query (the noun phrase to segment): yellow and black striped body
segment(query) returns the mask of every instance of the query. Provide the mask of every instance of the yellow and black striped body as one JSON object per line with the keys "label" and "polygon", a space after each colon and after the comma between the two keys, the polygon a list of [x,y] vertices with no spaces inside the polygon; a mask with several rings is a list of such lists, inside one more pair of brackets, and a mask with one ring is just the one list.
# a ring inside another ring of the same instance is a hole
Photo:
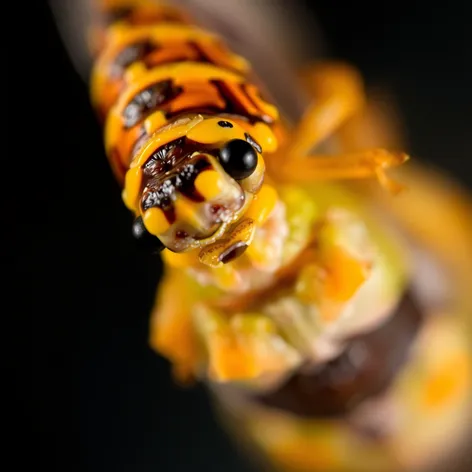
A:
{"label": "yellow and black striped body", "polygon": [[[105,146],[111,165],[118,180],[123,186],[123,197],[128,208],[141,218],[147,231],[160,239],[165,246],[176,252],[203,247],[214,242],[245,213],[254,195],[260,190],[264,177],[264,155],[277,149],[276,129],[278,124],[278,110],[262,98],[257,87],[249,81],[250,70],[246,61],[228,50],[218,37],[190,24],[187,18],[174,9],[147,1],[104,1],[102,16],[110,21],[100,35],[98,57],[92,76],[92,97],[94,104],[105,124]],[[241,140],[250,144],[257,154],[257,165],[251,174],[235,179],[221,165],[220,154],[223,147],[232,140]]]}

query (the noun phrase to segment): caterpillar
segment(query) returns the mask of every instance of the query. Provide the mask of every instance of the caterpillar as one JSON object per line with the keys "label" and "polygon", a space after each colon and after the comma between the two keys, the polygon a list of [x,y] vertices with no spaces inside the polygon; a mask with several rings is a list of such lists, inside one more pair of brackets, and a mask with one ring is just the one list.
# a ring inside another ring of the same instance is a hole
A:
{"label": "caterpillar", "polygon": [[[388,176],[386,170],[406,164],[407,154],[383,148],[377,112],[370,110],[360,74],[350,65],[334,62],[321,63],[305,71],[301,80],[312,100],[298,123],[293,124],[281,114],[243,57],[229,50],[221,38],[195,25],[182,10],[148,0],[104,0],[95,2],[97,21],[92,32],[92,50],[97,57],[91,78],[91,100],[104,127],[105,147],[111,168],[122,189],[122,199],[133,216],[132,234],[143,247],[162,256],[165,266],[151,319],[150,344],[172,362],[175,378],[184,383],[197,378],[209,382],[223,413],[257,444],[271,464],[285,470],[355,470],[360,462],[365,470],[390,470],[400,462],[410,468],[431,461],[431,452],[459,427],[446,418],[464,415],[471,367],[465,341],[453,318],[433,317],[421,305],[409,247],[392,229],[389,216],[373,217],[373,202],[394,199],[403,186]],[[385,401],[424,426],[410,434],[411,424],[407,420],[391,430],[385,423]],[[445,433],[430,438],[425,431],[439,424]],[[441,346],[440,362],[429,346]],[[411,395],[419,399],[413,406]]]}
{"label": "caterpillar", "polygon": [[[265,171],[265,155],[273,154],[278,148],[280,125],[277,108],[262,97],[258,88],[248,80],[249,67],[245,60],[226,49],[223,43],[213,35],[188,24],[174,9],[143,2],[130,9],[113,7],[113,2],[109,2],[104,16],[115,19],[107,33],[106,43],[97,63],[92,81],[92,95],[97,109],[106,122],[106,150],[118,180],[124,184],[123,198],[128,208],[139,216],[137,234],[150,234],[156,237],[156,244],[178,253],[191,249],[207,247],[227,232],[229,225],[246,213],[254,196],[262,189]],[[400,163],[404,157],[384,156],[379,152],[370,160],[379,159],[378,167],[388,164],[388,159]],[[244,239],[235,251],[239,254],[253,232],[246,229]],[[220,258],[231,260],[231,248],[225,248]],[[326,161],[320,163],[320,175],[331,170],[322,167]],[[263,194],[273,194],[267,185]],[[358,97],[346,97],[350,101],[357,101]],[[290,157],[286,155],[283,160],[290,161]],[[361,168],[352,171],[362,172]]]}

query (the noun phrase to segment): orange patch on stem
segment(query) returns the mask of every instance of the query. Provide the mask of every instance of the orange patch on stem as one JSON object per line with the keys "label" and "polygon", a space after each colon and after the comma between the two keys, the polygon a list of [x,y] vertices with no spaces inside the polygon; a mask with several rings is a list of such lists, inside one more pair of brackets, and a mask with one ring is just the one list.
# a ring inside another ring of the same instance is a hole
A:
{"label": "orange patch on stem", "polygon": [[424,400],[425,405],[429,408],[440,408],[453,399],[466,389],[469,380],[470,372],[470,364],[466,353],[461,352],[444,362],[440,369],[433,373],[427,382],[425,387]]}
{"label": "orange patch on stem", "polygon": [[324,294],[330,300],[341,302],[348,301],[356,292],[359,288],[367,279],[369,267],[363,262],[357,259],[340,247],[333,247],[326,255],[327,265],[325,266],[326,272],[326,277],[324,281]]}

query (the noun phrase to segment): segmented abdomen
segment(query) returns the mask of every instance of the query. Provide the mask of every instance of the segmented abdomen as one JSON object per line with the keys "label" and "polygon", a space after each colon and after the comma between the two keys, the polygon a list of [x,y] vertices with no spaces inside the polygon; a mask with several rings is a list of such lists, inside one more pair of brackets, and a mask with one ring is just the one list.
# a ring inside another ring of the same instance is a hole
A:
{"label": "segmented abdomen", "polygon": [[92,99],[101,117],[106,124],[106,150],[117,178],[122,184],[126,172],[133,157],[146,143],[150,135],[173,119],[188,113],[225,114],[236,115],[253,122],[261,121],[271,125],[278,117],[277,109],[262,98],[257,87],[248,80],[250,72],[247,62],[227,49],[217,36],[191,25],[187,17],[173,8],[157,6],[152,2],[136,1],[104,1],[104,9],[109,25],[100,37],[100,51],[92,77]]}

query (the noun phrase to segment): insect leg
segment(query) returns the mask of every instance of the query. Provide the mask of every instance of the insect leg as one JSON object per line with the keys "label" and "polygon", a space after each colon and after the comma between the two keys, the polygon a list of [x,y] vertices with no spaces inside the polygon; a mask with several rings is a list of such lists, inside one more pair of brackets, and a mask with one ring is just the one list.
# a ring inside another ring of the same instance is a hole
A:
{"label": "insect leg", "polygon": [[346,121],[364,107],[365,101],[365,96],[361,77],[355,69],[342,63],[323,63],[322,65],[312,66],[301,74],[302,85],[304,85],[312,101],[299,122],[291,134],[287,151],[292,156],[303,156],[308,154],[318,145],[340,128]]}
{"label": "insect leg", "polygon": [[328,63],[307,70],[302,76],[302,80],[310,94],[315,98],[292,133],[287,145],[276,155],[272,162],[271,171],[275,178],[292,182],[309,182],[315,180],[357,179],[362,178],[377,177],[381,184],[394,194],[403,188],[385,175],[385,169],[401,165],[409,158],[403,153],[393,153],[383,149],[358,150],[338,155],[327,155],[312,153],[315,148],[338,131],[351,119],[362,112],[366,102],[362,81],[356,70],[342,63]]}
{"label": "insect leg", "polygon": [[384,188],[388,189],[391,193],[397,193],[404,187],[391,179],[386,175],[385,170],[389,168],[399,166],[408,160],[408,155],[401,153],[392,153],[383,149],[373,149],[349,154],[332,156],[328,155],[312,155],[291,159],[283,163],[279,168],[281,178],[285,181],[303,183],[308,183],[312,181],[321,180],[365,179],[364,178],[376,177]]}

